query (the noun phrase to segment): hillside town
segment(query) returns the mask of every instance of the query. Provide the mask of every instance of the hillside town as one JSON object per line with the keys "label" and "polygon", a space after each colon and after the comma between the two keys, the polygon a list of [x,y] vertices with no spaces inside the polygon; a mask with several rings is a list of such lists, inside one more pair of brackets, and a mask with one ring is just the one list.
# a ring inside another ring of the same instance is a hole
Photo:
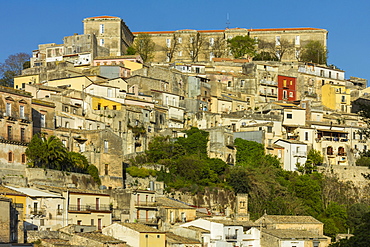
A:
{"label": "hillside town", "polygon": [[[315,172],[335,177],[342,183],[351,183],[357,190],[357,195],[368,200],[369,178],[365,175],[370,173],[368,166],[359,166],[357,162],[368,149],[370,142],[364,134],[368,128],[366,120],[360,113],[363,105],[370,103],[367,79],[345,75],[345,71],[323,61],[325,54],[317,52],[317,61],[305,61],[301,59],[306,45],[314,41],[327,49],[328,30],[317,28],[282,28],[260,29],[233,28],[222,30],[191,30],[132,32],[120,17],[98,16],[83,19],[83,33],[64,37],[61,43],[40,44],[32,53],[28,67],[15,77],[12,87],[0,86],[0,183],[0,246],[34,246],[197,247],[266,246],[325,247],[336,241],[353,235],[343,231],[334,238],[324,234],[325,223],[309,215],[272,215],[267,211],[252,220],[249,210],[250,198],[247,193],[239,193],[228,190],[206,190],[201,194],[193,194],[169,189],[168,184],[154,176],[136,176],[127,171],[150,149],[151,144],[159,135],[174,140],[187,137],[189,128],[208,132],[207,154],[209,158],[221,160],[230,167],[237,166],[238,147],[234,142],[237,138],[262,144],[265,154],[278,158],[282,170],[301,174],[312,172],[305,169],[310,151],[315,150],[322,154],[322,162],[314,168]],[[84,156],[89,164],[97,168],[97,177],[81,172],[31,165],[29,152],[35,135],[48,140],[52,137],[60,140],[68,152]],[[228,44],[232,38],[250,36],[259,56],[245,54],[241,57],[235,57]],[[152,50],[129,52],[140,37],[152,41]],[[165,169],[163,165],[150,163],[139,166],[157,171]],[[265,59],[273,53],[276,59]]]}

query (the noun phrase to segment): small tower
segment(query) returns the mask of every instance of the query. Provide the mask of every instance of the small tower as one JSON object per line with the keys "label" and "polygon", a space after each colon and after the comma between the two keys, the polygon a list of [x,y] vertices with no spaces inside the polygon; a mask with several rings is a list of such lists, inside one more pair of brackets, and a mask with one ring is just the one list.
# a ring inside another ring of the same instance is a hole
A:
{"label": "small tower", "polygon": [[237,194],[236,199],[236,206],[235,215],[236,215],[235,219],[238,221],[249,221],[248,204],[248,194],[244,193],[242,194]]}

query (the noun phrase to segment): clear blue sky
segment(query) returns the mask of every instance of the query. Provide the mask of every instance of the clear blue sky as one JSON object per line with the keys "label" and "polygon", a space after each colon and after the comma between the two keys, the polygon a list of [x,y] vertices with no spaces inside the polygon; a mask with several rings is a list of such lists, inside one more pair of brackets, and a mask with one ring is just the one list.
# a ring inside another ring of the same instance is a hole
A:
{"label": "clear blue sky", "polygon": [[230,27],[253,28],[309,27],[323,28],[329,31],[328,41],[329,59],[329,64],[334,64],[339,68],[346,71],[346,78],[353,76],[361,77],[370,80],[370,26],[370,1],[364,0],[343,1],[313,0],[309,1],[277,0],[254,1],[244,0],[189,0],[185,1],[173,0],[159,0],[155,1],[143,0],[99,0],[66,0],[62,1],[48,0],[0,0],[0,21],[1,25],[0,46],[0,62],[4,61],[9,55],[19,52],[30,52],[38,48],[38,44],[53,43],[61,44],[64,36],[69,36],[75,33],[83,34],[83,18],[104,15],[116,16],[122,18],[132,31],[160,31],[184,29],[225,29],[227,14],[229,14]]}

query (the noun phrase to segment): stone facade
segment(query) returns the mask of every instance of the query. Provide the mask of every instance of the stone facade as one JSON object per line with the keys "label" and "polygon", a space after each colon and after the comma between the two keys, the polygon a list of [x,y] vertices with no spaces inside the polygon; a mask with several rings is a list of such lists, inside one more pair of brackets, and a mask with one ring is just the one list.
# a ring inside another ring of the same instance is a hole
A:
{"label": "stone facade", "polygon": [[183,30],[171,31],[135,32],[135,36],[144,33],[149,34],[156,45],[153,62],[164,62],[183,61],[187,62],[210,61],[215,57],[232,57],[228,51],[226,41],[236,36],[249,36],[257,41],[261,40],[273,43],[278,48],[281,40],[287,40],[294,48],[292,52],[283,56],[283,61],[297,61],[297,55],[305,44],[311,40],[318,40],[322,45],[326,46],[328,32],[324,29],[314,28],[281,28],[259,29],[232,28],[223,30],[193,30],[187,29]]}
{"label": "stone facade", "polygon": [[122,19],[117,17],[107,16],[101,16],[97,17],[92,17],[83,19],[84,27],[84,34],[93,34],[96,38],[99,45],[108,48],[110,52],[109,56],[121,56],[125,54],[127,49],[133,42],[134,37],[130,30]]}

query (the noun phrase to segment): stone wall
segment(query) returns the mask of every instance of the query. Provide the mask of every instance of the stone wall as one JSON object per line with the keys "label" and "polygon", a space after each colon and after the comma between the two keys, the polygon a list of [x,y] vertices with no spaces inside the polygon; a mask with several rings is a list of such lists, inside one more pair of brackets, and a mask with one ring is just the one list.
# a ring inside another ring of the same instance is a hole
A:
{"label": "stone wall", "polygon": [[30,185],[34,184],[52,186],[65,187],[85,189],[96,189],[97,185],[91,176],[87,174],[65,172],[54,170],[38,168],[26,168],[26,175],[28,182]]}

